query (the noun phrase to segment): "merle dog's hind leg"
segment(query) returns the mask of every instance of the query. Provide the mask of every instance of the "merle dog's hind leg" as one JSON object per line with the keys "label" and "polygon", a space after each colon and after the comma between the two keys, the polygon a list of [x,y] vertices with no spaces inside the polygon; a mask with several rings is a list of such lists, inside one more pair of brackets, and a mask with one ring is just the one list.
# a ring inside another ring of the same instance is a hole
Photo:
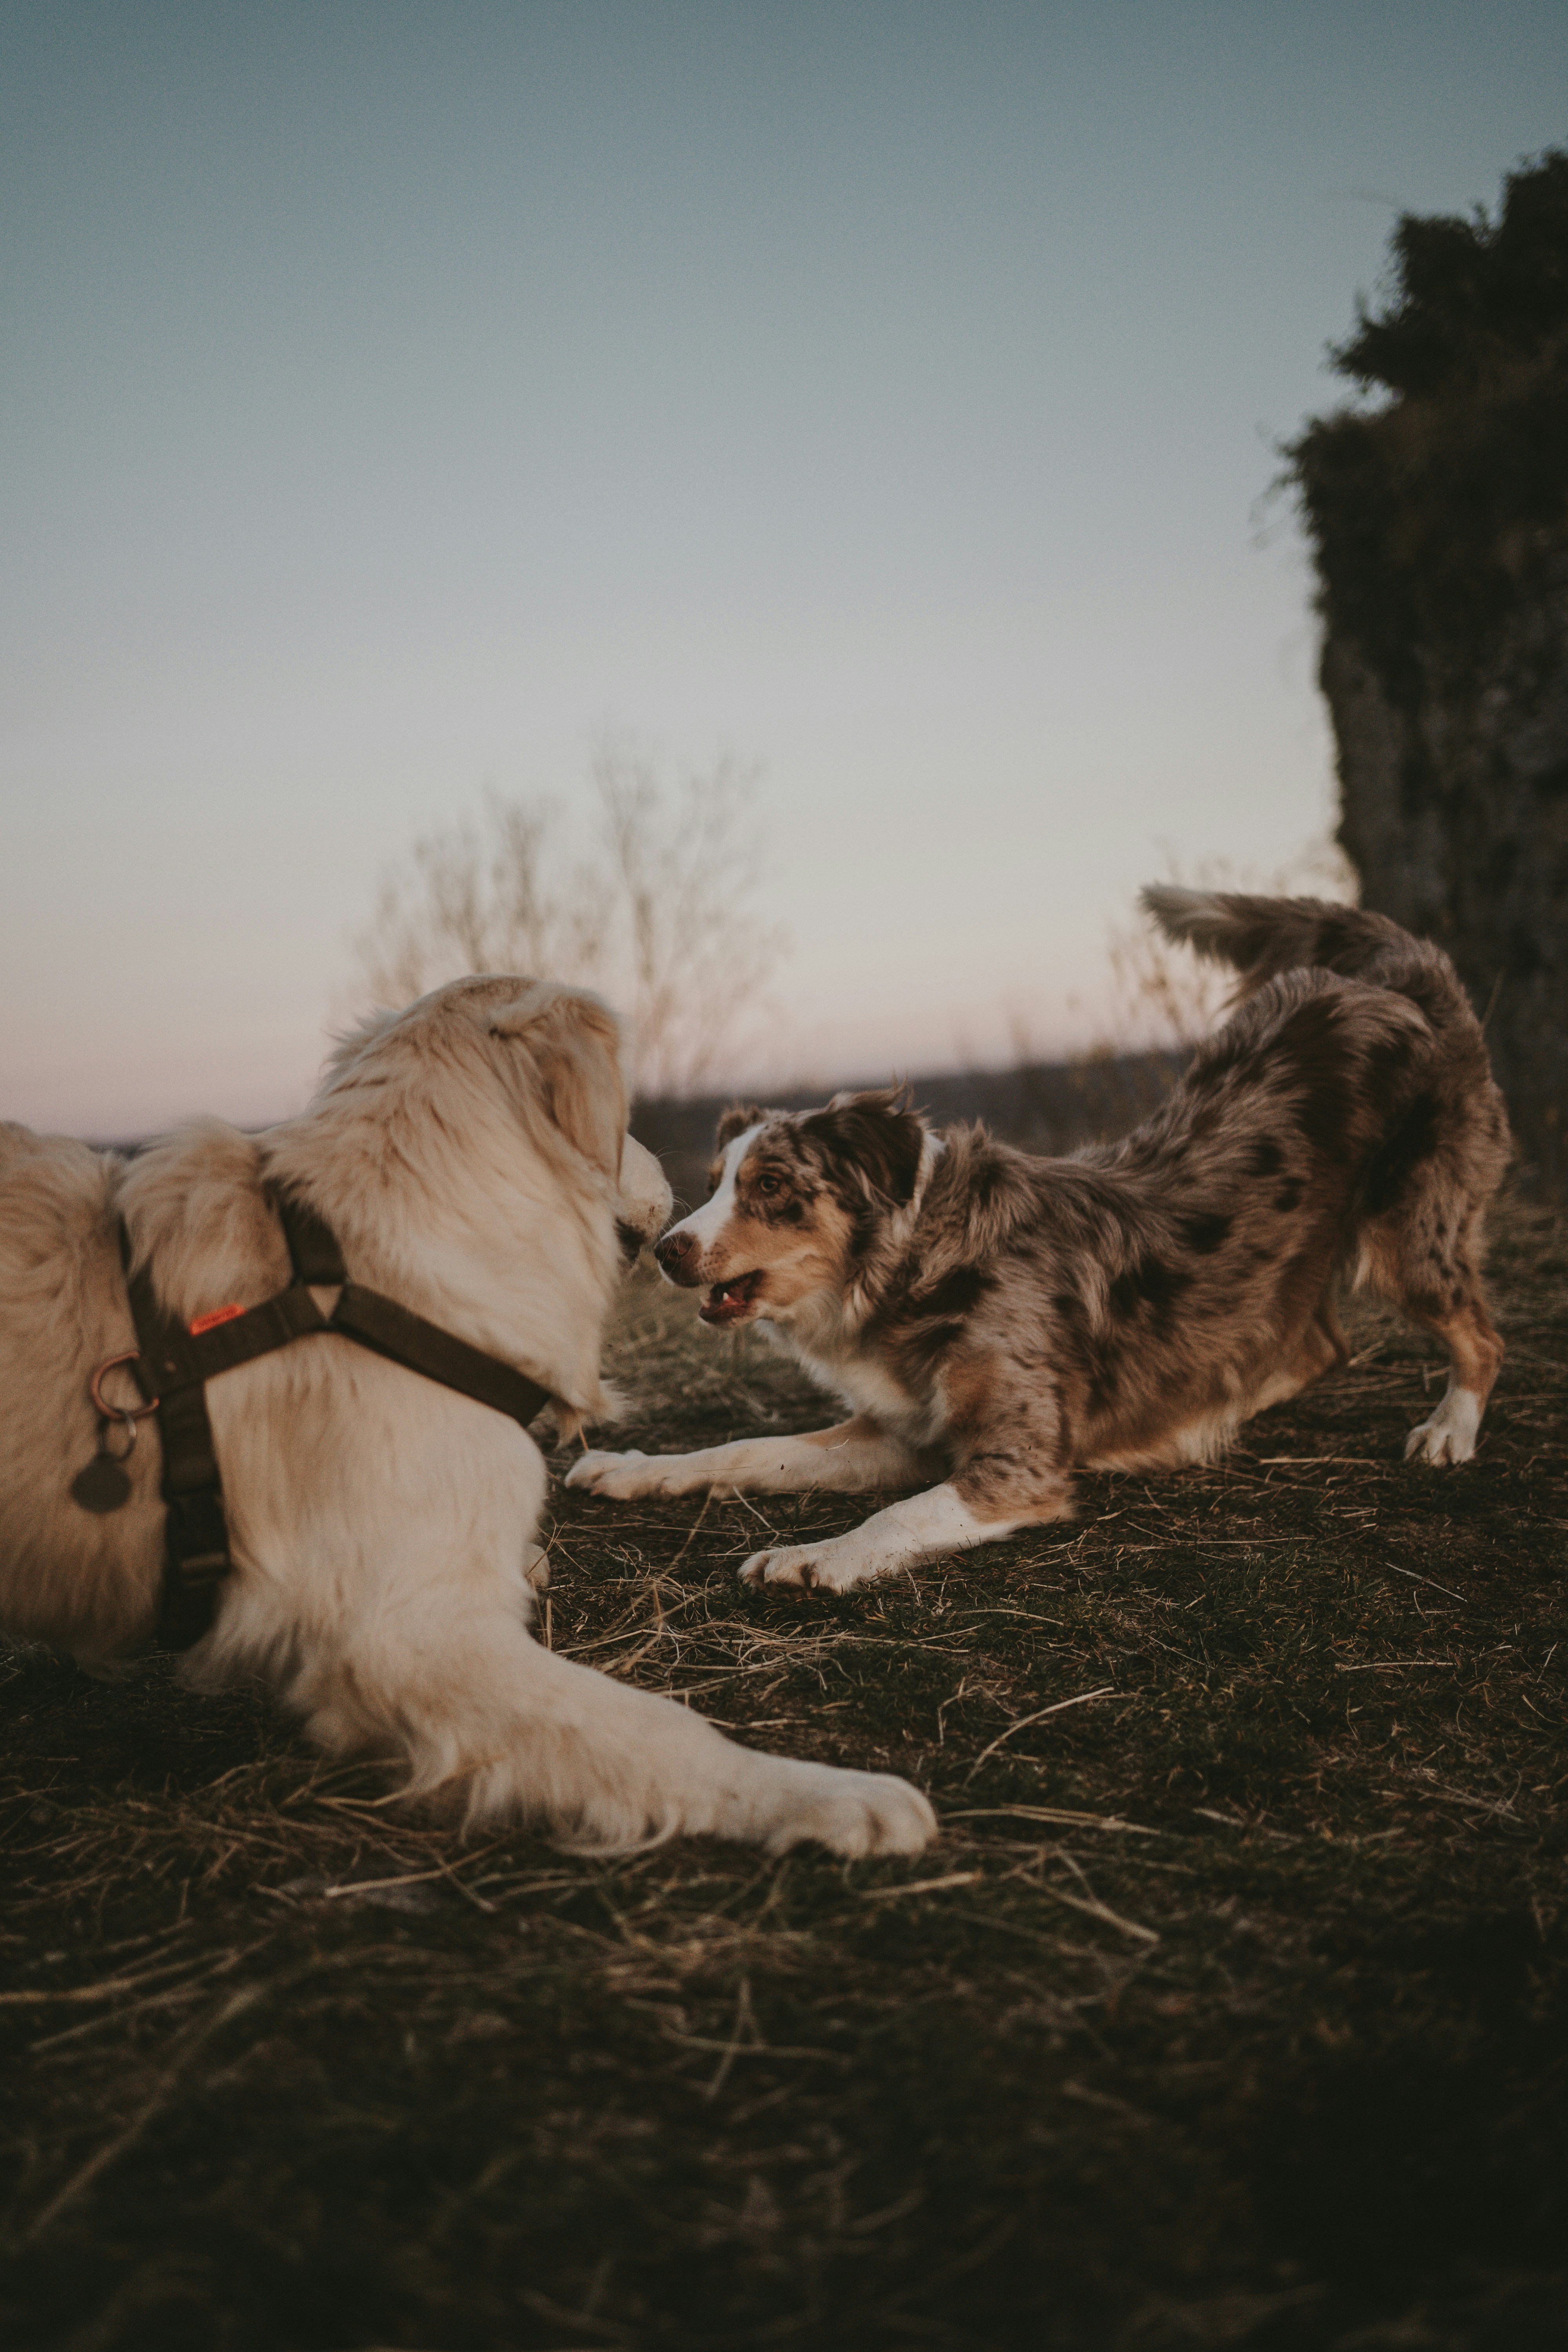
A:
{"label": "merle dog's hind leg", "polygon": [[1295,1395],[1330,1371],[1344,1367],[1351,1352],[1339,1319],[1336,1304],[1331,1290],[1321,1298],[1311,1320],[1300,1335],[1285,1370],[1291,1384],[1286,1394]]}
{"label": "merle dog's hind leg", "polygon": [[1445,1343],[1450,1359],[1447,1391],[1435,1411],[1409,1434],[1405,1453],[1436,1465],[1472,1459],[1479,1423],[1501,1363],[1504,1349],[1490,1318],[1481,1277],[1487,1210],[1506,1170],[1510,1149],[1503,1104],[1488,1071],[1482,1037],[1454,982],[1451,1003],[1410,992],[1437,1028],[1443,1051],[1386,1141],[1374,1184],[1383,1199],[1362,1229],[1360,1277]]}
{"label": "merle dog's hind leg", "polygon": [[1405,1300],[1407,1311],[1444,1339],[1451,1362],[1445,1393],[1434,1413],[1410,1432],[1405,1447],[1406,1458],[1418,1455],[1432,1463],[1460,1463],[1472,1458],[1481,1417],[1502,1360],[1503,1347],[1488,1313],[1479,1280],[1470,1272],[1468,1280],[1457,1285],[1441,1308]]}
{"label": "merle dog's hind leg", "polygon": [[1504,1348],[1492,1322],[1469,1243],[1479,1214],[1468,1231],[1458,1232],[1412,1223],[1391,1234],[1386,1228],[1373,1239],[1365,1261],[1371,1285],[1414,1320],[1440,1338],[1449,1352],[1449,1371],[1445,1393],[1434,1412],[1407,1435],[1405,1455],[1436,1464],[1458,1464],[1472,1459],[1481,1418],[1502,1361]]}

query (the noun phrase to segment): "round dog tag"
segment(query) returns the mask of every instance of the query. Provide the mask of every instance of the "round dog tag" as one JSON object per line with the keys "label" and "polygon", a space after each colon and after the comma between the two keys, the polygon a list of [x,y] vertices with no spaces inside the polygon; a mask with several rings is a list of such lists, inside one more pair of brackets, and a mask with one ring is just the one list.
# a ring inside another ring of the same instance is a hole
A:
{"label": "round dog tag", "polygon": [[113,1512],[124,1505],[132,1491],[131,1479],[120,1461],[106,1453],[100,1453],[72,1481],[70,1492],[78,1505],[93,1513],[102,1515]]}

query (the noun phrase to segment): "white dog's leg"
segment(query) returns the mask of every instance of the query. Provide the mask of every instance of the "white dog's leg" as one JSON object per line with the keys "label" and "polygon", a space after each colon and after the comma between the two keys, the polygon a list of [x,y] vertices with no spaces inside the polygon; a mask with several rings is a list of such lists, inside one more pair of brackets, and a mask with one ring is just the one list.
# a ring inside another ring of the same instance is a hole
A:
{"label": "white dog's leg", "polygon": [[1406,1460],[1417,1454],[1431,1464],[1460,1464],[1473,1459],[1484,1401],[1470,1389],[1458,1385],[1452,1376],[1443,1398],[1428,1419],[1410,1432],[1404,1450]]}
{"label": "white dog's leg", "polygon": [[313,1693],[295,1692],[315,1737],[330,1748],[395,1739],[408,1757],[410,1796],[447,1795],[461,1802],[469,1824],[533,1821],[571,1851],[621,1853],[682,1834],[707,1834],[759,1844],[773,1853],[812,1840],[844,1856],[919,1852],[937,1831],[930,1803],[904,1780],[765,1755],[739,1747],[686,1706],[623,1685],[537,1646],[512,1612],[421,1609],[418,1624],[402,1621],[395,1640],[363,1639],[334,1675],[316,1675]]}
{"label": "white dog's leg", "polygon": [[588,1452],[573,1465],[564,1484],[619,1500],[649,1496],[678,1496],[711,1489],[736,1494],[808,1490],[858,1492],[910,1483],[921,1475],[921,1459],[917,1452],[863,1416],[837,1427],[801,1436],[750,1439],[679,1455],[649,1456],[639,1452]]}
{"label": "white dog's leg", "polygon": [[[534,1525],[546,1478],[542,1455],[514,1425],[436,1387],[409,1389],[414,1377],[374,1356],[334,1371],[325,1340],[238,1369],[210,1389],[217,1440],[234,1474],[236,1572],[214,1633],[190,1657],[186,1678],[215,1682],[270,1666],[312,1738],[334,1754],[366,1752],[404,1762],[409,1795],[443,1799],[474,1822],[532,1822],[571,1847],[613,1853],[684,1833],[752,1841],[774,1852],[814,1839],[844,1856],[919,1851],[936,1832],[928,1801],[902,1780],[762,1755],[735,1745],[696,1713],[545,1651],[527,1631],[534,1602],[524,1574],[539,1561],[522,1539]],[[353,1404],[353,1414],[320,1410],[308,1424],[320,1449],[319,1484],[286,1475],[267,1447],[267,1421],[244,1414],[246,1382],[272,1365],[274,1379],[337,1384],[323,1402]]]}
{"label": "white dog's leg", "polygon": [[945,1484],[892,1504],[845,1535],[804,1546],[779,1547],[753,1553],[739,1571],[743,1581],[761,1586],[781,1585],[842,1592],[865,1580],[886,1575],[926,1558],[1004,1539],[1024,1526],[1037,1524],[1043,1514],[1037,1510],[1014,1518],[980,1519],[950,1483]]}

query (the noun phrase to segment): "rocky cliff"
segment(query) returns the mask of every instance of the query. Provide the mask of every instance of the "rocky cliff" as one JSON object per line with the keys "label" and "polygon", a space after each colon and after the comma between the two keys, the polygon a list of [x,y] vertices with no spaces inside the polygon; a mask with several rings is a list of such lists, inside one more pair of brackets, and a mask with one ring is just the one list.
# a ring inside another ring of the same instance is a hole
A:
{"label": "rocky cliff", "polygon": [[1317,562],[1324,634],[1321,677],[1335,727],[1342,789],[1341,842],[1360,873],[1364,901],[1447,946],[1481,1013],[1523,1155],[1552,1191],[1563,1189],[1568,1106],[1568,155],[1553,154],[1509,179],[1497,222],[1404,218],[1394,237],[1393,301],[1333,355],[1342,373],[1394,395],[1383,406],[1349,408],[1311,424],[1289,455]]}

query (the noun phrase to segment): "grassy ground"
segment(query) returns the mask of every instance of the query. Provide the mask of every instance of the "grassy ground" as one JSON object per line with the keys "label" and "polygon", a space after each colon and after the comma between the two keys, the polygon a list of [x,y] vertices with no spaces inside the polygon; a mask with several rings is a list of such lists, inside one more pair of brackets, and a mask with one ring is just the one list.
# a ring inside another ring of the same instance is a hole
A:
{"label": "grassy ground", "polygon": [[[851,1501],[559,1506],[549,1632],[556,1646],[691,1702],[770,1748],[908,1773],[938,1802],[942,1841],[917,1863],[848,1866],[688,1844],[613,1867],[572,1861],[518,1833],[466,1846],[388,1806],[374,1776],[321,1769],[256,1693],[197,1701],[155,1667],[129,1687],[98,1686],[37,1649],[0,1654],[0,2339],[10,2347],[513,2347],[527,2352],[782,2347],[1387,2349],[1568,2344],[1568,1746],[1565,1742],[1568,1258],[1561,1225],[1515,1208],[1495,1262],[1510,1360],[1476,1465],[1438,1473],[1400,1462],[1432,1360],[1392,1327],[1363,1318],[1352,1370],[1254,1425],[1226,1465],[1162,1479],[1087,1478],[1079,1520],[835,1605],[742,1596],[733,1572],[767,1528],[824,1534],[853,1521]],[[758,1349],[700,1335],[674,1295],[639,1282],[615,1345],[636,1444],[666,1448],[819,1416],[795,1376]]]}

